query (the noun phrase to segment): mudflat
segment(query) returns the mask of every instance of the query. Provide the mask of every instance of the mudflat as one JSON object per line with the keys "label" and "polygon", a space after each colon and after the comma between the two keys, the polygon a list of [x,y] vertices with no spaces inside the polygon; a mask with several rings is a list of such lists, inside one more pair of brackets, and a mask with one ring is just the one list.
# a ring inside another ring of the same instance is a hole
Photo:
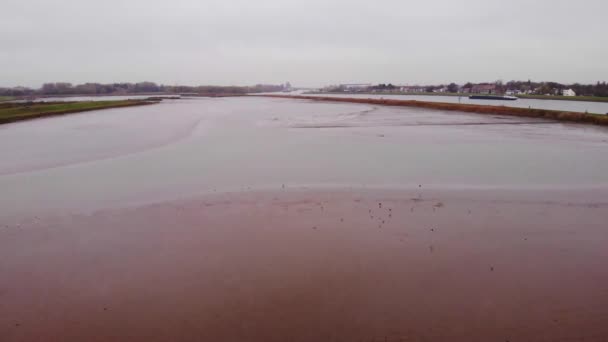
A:
{"label": "mudflat", "polygon": [[588,190],[428,189],[424,186],[398,190],[351,188],[286,188],[269,191],[236,191],[74,215],[38,216],[0,226],[0,341],[448,341],[606,341],[608,337],[608,274],[605,265],[608,255],[608,194],[605,189]]}

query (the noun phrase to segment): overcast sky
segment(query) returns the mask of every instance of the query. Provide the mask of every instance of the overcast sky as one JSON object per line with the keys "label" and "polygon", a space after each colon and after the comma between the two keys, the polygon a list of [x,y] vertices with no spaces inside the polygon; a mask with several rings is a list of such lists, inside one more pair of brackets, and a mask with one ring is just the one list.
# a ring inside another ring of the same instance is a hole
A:
{"label": "overcast sky", "polygon": [[563,82],[594,82],[608,79],[608,0],[513,0],[507,1],[489,0],[198,0],[3,0],[0,6],[0,86],[19,85],[37,87],[47,81],[86,82],[134,82],[147,80],[167,84],[198,84],[237,85],[290,82],[295,85],[306,86],[359,82],[388,82],[403,84],[506,80],[515,79],[551,80]]}

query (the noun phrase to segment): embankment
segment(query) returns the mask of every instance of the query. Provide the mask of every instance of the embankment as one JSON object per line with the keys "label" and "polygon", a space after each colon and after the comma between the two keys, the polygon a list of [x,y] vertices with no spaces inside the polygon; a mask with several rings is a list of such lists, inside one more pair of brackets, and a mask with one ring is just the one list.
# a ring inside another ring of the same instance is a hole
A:
{"label": "embankment", "polygon": [[124,101],[98,101],[76,102],[57,102],[47,103],[43,102],[29,103],[6,103],[0,104],[0,124],[4,124],[8,123],[45,117],[62,115],[88,111],[146,105],[158,103],[160,101],[142,100],[126,100]]}
{"label": "embankment", "polygon": [[524,117],[542,118],[552,120],[594,124],[597,125],[608,126],[608,115],[549,110],[543,109],[521,108],[499,106],[463,104],[432,102],[409,100],[349,98],[335,97],[305,96],[279,95],[253,95],[268,97],[298,99],[318,101],[341,102],[394,106],[401,106],[416,107],[430,109],[465,112],[482,114],[501,115]]}

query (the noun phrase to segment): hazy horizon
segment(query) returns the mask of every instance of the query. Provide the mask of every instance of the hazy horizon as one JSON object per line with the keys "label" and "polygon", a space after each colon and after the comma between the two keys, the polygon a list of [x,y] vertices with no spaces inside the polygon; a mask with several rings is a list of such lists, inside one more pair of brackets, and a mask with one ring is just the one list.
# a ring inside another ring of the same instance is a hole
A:
{"label": "hazy horizon", "polygon": [[306,2],[284,0],[250,1],[208,1],[180,0],[171,2],[152,0],[56,1],[27,1],[7,0],[0,13],[1,69],[0,86],[24,86],[36,88],[46,82],[101,83],[150,81],[170,85],[239,85],[291,83],[295,86],[312,87],[343,83],[429,84],[521,80],[591,83],[608,80],[608,43],[600,41],[608,28],[605,15],[608,11],[608,3],[600,0],[581,1],[575,4],[561,0],[526,2],[519,0],[509,2],[472,0],[423,2],[411,1],[332,1],[310,0]]}

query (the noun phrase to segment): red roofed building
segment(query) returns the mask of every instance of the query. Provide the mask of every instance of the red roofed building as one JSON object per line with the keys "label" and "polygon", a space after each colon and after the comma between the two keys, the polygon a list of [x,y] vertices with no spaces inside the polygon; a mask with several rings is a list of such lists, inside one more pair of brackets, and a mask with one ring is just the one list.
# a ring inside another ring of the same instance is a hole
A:
{"label": "red roofed building", "polygon": [[495,84],[477,84],[472,86],[471,93],[480,94],[494,94],[497,92],[497,88]]}

